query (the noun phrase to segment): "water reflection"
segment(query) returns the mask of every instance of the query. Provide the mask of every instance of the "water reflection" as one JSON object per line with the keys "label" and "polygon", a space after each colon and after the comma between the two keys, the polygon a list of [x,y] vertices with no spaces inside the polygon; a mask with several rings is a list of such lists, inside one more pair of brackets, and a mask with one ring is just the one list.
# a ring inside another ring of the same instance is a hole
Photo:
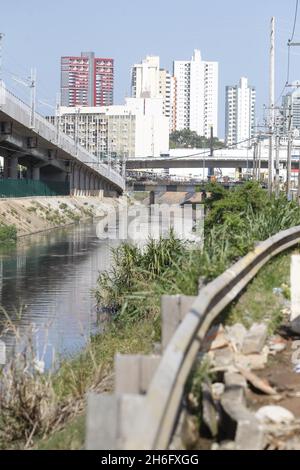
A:
{"label": "water reflection", "polygon": [[[21,333],[25,334],[30,325],[34,323],[38,331],[35,339],[39,355],[43,349],[46,335],[48,336],[47,345],[46,362],[49,366],[54,351],[59,354],[71,354],[83,346],[86,340],[97,327],[97,318],[94,298],[91,290],[95,287],[99,271],[109,268],[111,257],[111,248],[116,245],[117,241],[99,240],[96,236],[96,223],[94,224],[73,226],[69,228],[36,235],[22,239],[17,247],[9,252],[0,254],[0,304],[6,311],[14,323],[19,326]],[[14,340],[12,335],[6,334],[4,338],[9,354],[14,349]],[[4,315],[0,312],[0,319],[4,320]],[[19,311],[23,311],[20,319]]]}

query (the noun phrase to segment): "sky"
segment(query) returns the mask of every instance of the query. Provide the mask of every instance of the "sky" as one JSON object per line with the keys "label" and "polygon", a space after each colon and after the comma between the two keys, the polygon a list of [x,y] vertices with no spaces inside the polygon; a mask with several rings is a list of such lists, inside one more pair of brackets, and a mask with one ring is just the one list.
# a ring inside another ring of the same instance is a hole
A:
{"label": "sky", "polygon": [[[195,48],[200,49],[204,60],[219,61],[219,137],[224,137],[225,106],[224,102],[225,86],[236,84],[241,76],[246,76],[257,91],[257,117],[261,119],[263,106],[268,103],[269,57],[269,42],[270,20],[273,15],[276,19],[276,96],[279,97],[287,76],[287,42],[292,33],[296,0],[254,0],[250,1],[236,0],[152,0],[148,2],[141,0],[54,0],[50,2],[39,0],[2,0],[0,11],[0,32],[5,34],[2,47],[3,78],[18,96],[26,100],[29,95],[29,89],[10,78],[15,75],[24,79],[29,75],[31,66],[37,68],[37,95],[39,100],[54,105],[56,95],[60,87],[60,57],[64,55],[80,55],[81,51],[94,51],[98,57],[112,57],[115,61],[115,104],[122,104],[130,91],[130,67],[149,54],[160,55],[161,67],[172,70],[172,60],[189,60]],[[300,48],[292,48],[290,74],[291,80],[300,79],[299,61],[300,57]],[[296,29],[295,40],[300,40],[300,10]],[[43,111],[52,114],[54,109],[43,105]]]}

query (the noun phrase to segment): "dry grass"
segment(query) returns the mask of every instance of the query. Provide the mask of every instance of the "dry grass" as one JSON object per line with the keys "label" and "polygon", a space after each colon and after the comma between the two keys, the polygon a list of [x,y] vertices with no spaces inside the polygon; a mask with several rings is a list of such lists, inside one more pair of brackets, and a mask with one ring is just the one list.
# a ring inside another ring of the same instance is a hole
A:
{"label": "dry grass", "polygon": [[86,393],[91,390],[99,392],[110,392],[113,388],[113,379],[112,368],[115,352],[130,353],[148,353],[152,351],[153,337],[153,327],[151,322],[141,322],[137,324],[119,329],[113,324],[109,326],[107,332],[91,339],[82,353],[73,359],[63,361],[56,371],[52,369],[42,374],[43,356],[37,361],[33,338],[36,332],[32,327],[28,330],[26,344],[21,338],[18,329],[8,318],[3,332],[13,334],[21,352],[14,355],[0,372],[0,387],[1,391],[0,410],[0,449],[25,449],[34,447],[51,448],[52,442],[58,442],[55,436],[62,435],[65,443],[61,442],[59,446],[69,449],[75,432],[77,445],[82,447],[84,436],[81,419],[84,414]]}

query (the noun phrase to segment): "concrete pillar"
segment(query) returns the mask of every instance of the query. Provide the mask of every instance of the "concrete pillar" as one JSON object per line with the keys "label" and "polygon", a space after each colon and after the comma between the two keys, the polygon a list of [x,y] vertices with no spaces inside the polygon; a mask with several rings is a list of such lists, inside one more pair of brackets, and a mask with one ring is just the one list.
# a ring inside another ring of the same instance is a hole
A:
{"label": "concrete pillar", "polygon": [[96,185],[95,180],[95,176],[93,173],[91,176],[91,190],[95,190],[96,189],[95,186]]}
{"label": "concrete pillar", "polygon": [[115,392],[117,395],[126,394],[145,394],[148,390],[151,381],[160,361],[160,356],[128,355],[117,354],[115,357]]}
{"label": "concrete pillar", "polygon": [[86,171],[85,187],[85,189],[89,191],[91,189],[90,184],[91,175],[89,171]]}
{"label": "concrete pillar", "polygon": [[32,179],[35,180],[40,180],[40,168],[38,167],[33,167],[32,170]]}
{"label": "concrete pillar", "polygon": [[4,178],[17,179],[18,177],[18,157],[14,155],[10,155],[12,156],[6,157],[4,159]]}
{"label": "concrete pillar", "polygon": [[290,317],[292,330],[298,334],[300,334],[300,281],[299,283],[300,275],[300,255],[293,255],[291,262],[291,319]]}
{"label": "concrete pillar", "polygon": [[84,189],[85,183],[85,173],[83,168],[81,167],[79,170],[79,189],[82,190]]}
{"label": "concrete pillar", "polygon": [[76,164],[73,166],[72,173],[72,189],[79,189],[79,169],[77,165]]}
{"label": "concrete pillar", "polygon": [[171,339],[177,328],[188,312],[195,301],[197,296],[172,295],[174,296],[167,295],[163,295],[161,298],[162,331],[162,344],[164,351],[168,344]]}

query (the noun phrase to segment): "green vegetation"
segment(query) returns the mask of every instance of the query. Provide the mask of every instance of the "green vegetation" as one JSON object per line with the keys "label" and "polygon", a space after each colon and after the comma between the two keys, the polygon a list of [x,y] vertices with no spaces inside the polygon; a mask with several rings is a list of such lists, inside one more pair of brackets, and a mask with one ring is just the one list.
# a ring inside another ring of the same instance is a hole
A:
{"label": "green vegetation", "polygon": [[62,210],[65,216],[77,223],[79,222],[81,217],[80,216],[76,211],[72,211],[69,206],[65,203],[61,203],[59,206],[60,210]]}
{"label": "green vegetation", "polygon": [[[115,353],[150,353],[153,349],[153,344],[160,340],[160,300],[163,293],[197,295],[199,278],[208,283],[252,248],[257,241],[264,239],[281,230],[300,223],[300,210],[295,204],[287,202],[284,198],[270,199],[264,190],[254,183],[248,183],[243,186],[226,192],[219,185],[210,185],[211,198],[206,200],[205,240],[203,249],[191,249],[191,245],[177,239],[171,231],[169,239],[149,240],[143,249],[126,243],[113,251],[113,263],[110,271],[100,274],[95,294],[99,308],[115,311],[114,319],[104,333],[91,339],[85,350],[74,359],[64,361],[56,372],[42,375],[33,370],[32,362],[19,364],[17,357],[6,372],[7,381],[2,384],[3,398],[0,403],[0,448],[15,448],[34,447],[39,449],[64,448],[82,448],[84,438],[84,420],[85,396],[89,389],[105,392],[112,390],[112,366]],[[283,256],[272,261],[253,282],[235,305],[226,312],[228,321],[242,321],[248,326],[251,322],[267,317],[272,332],[281,320],[280,300],[274,300],[273,288],[288,282],[288,263]],[[209,365],[203,364],[197,372],[191,384],[193,395],[198,397],[201,392],[200,384],[205,376],[209,381]],[[288,296],[288,289],[285,285],[284,292]]]}
{"label": "green vegetation", "polygon": [[[185,129],[180,131],[175,131],[170,134],[170,148],[210,148],[210,140],[204,137],[199,136],[195,131],[190,131],[189,129]],[[224,148],[225,145],[216,138],[213,138],[213,144],[214,148]]]}
{"label": "green vegetation", "polygon": [[[255,278],[247,287],[240,297],[227,309],[226,314],[228,323],[233,324],[238,322],[243,323],[248,329],[253,322],[259,322],[264,321],[268,323],[270,335],[281,325],[283,318],[283,300],[289,298],[290,294],[288,286],[290,281],[290,253],[285,253],[272,260]],[[278,288],[282,291],[281,295],[274,293],[273,288]]]}
{"label": "green vegetation", "polygon": [[[115,353],[133,354],[140,353],[148,354],[152,351],[155,334],[154,328],[151,322],[141,321],[133,325],[127,325],[120,329],[114,323],[109,325],[105,334],[93,337],[83,352],[73,359],[64,360],[56,372],[51,371],[45,374],[38,373],[34,368],[34,350],[32,340],[29,339],[25,352],[14,359],[6,366],[5,374],[0,372],[2,395],[0,403],[0,449],[34,448],[82,448],[84,440],[84,418],[81,416],[85,407],[85,400],[87,391],[92,389],[101,392],[111,392],[113,382],[112,369]],[[12,330],[16,335],[15,327],[11,325]]]}
{"label": "green vegetation", "polygon": [[257,242],[265,239],[281,230],[300,224],[300,209],[295,203],[287,202],[284,197],[277,199],[268,197],[267,193],[255,183],[246,183],[245,185],[226,192],[217,185],[211,185],[212,198],[206,201],[207,211],[205,230],[204,250],[190,249],[189,245],[175,239],[172,232],[169,239],[156,241],[150,240],[143,250],[126,243],[113,251],[113,269],[100,275],[96,292],[96,297],[99,305],[113,308],[117,314],[116,321],[126,322],[138,320],[142,318],[152,318],[156,320],[159,316],[161,294],[174,294],[197,295],[199,277],[207,282],[219,275],[235,261],[252,249]]}
{"label": "green vegetation", "polygon": [[0,246],[7,245],[15,244],[16,243],[17,235],[17,230],[15,226],[13,225],[8,225],[0,224]]}

